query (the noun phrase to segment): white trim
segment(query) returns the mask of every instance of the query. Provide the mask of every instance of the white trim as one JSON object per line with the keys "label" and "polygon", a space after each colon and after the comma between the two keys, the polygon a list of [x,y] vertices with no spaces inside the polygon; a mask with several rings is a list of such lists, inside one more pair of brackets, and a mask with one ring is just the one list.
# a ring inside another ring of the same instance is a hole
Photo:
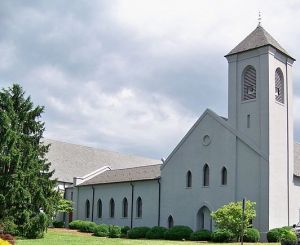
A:
{"label": "white trim", "polygon": [[94,177],[108,170],[111,170],[111,167],[109,166],[104,166],[84,176],[80,177],[75,177],[73,178],[73,182],[74,186],[75,186],[79,185],[88,180],[89,180]]}

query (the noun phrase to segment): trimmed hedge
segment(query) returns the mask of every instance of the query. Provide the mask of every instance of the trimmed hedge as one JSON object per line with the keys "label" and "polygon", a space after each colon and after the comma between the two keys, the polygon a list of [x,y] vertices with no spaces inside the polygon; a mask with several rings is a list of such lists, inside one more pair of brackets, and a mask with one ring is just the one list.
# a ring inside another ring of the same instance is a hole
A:
{"label": "trimmed hedge", "polygon": [[218,229],[214,231],[213,231],[211,235],[212,241],[215,242],[220,242],[218,243],[227,242],[231,242],[233,240],[234,236],[234,235],[231,231],[224,229]]}
{"label": "trimmed hedge", "polygon": [[166,229],[168,228],[155,226],[153,227],[147,232],[145,237],[148,239],[164,239],[165,232],[169,229]]}
{"label": "trimmed hedge", "polygon": [[69,227],[70,229],[74,229],[78,230],[81,226],[84,221],[80,220],[77,220],[73,221],[69,223]]}
{"label": "trimmed hedge", "polygon": [[53,221],[52,223],[54,228],[63,228],[64,226],[64,222],[62,221]]}
{"label": "trimmed hedge", "polygon": [[246,230],[245,228],[243,239],[244,242],[258,242],[260,238],[260,234],[258,230],[254,228],[247,228]]}
{"label": "trimmed hedge", "polygon": [[181,240],[185,239],[185,240],[189,239],[193,231],[190,227],[186,226],[173,226],[173,227],[166,231],[165,234],[165,239],[170,240]]}
{"label": "trimmed hedge", "polygon": [[267,238],[268,242],[279,242],[282,235],[285,231],[286,230],[288,229],[284,228],[273,228],[275,229],[271,229],[267,234]]}
{"label": "trimmed hedge", "polygon": [[280,238],[281,245],[296,245],[298,241],[297,238],[296,234],[293,230],[284,228],[282,232]]}
{"label": "trimmed hedge", "polygon": [[136,227],[132,228],[132,229],[128,231],[128,238],[133,239],[145,238],[146,234],[150,229],[149,227]]}
{"label": "trimmed hedge", "polygon": [[99,224],[101,225],[97,225],[94,229],[94,236],[103,237],[107,237],[109,233],[109,226],[104,224]]}
{"label": "trimmed hedge", "polygon": [[130,227],[128,226],[123,226],[125,227],[121,227],[121,237],[127,237],[128,232],[130,229]]}
{"label": "trimmed hedge", "polygon": [[83,221],[80,226],[79,229],[79,231],[84,232],[93,233],[95,228],[97,227],[97,224],[93,222],[89,221]]}
{"label": "trimmed hedge", "polygon": [[190,236],[190,240],[195,241],[210,241],[211,239],[211,232],[207,230],[198,230],[200,231],[193,232]]}
{"label": "trimmed hedge", "polygon": [[108,234],[109,238],[119,238],[121,235],[121,227],[113,225],[110,225],[109,228],[109,232]]}

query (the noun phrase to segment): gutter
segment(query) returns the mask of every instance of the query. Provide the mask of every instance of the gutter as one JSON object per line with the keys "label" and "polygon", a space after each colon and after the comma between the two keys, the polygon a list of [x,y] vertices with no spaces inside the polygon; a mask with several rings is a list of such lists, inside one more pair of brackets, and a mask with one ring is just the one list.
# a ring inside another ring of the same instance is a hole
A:
{"label": "gutter", "polygon": [[288,77],[288,67],[287,69],[288,64],[288,60],[286,59],[286,94],[287,100],[286,98],[287,108],[287,193],[288,215],[288,227],[290,224],[290,178],[289,173],[290,165],[290,161],[289,152],[290,154],[289,147],[289,97]]}
{"label": "gutter", "polygon": [[158,199],[158,226],[160,226],[160,220],[161,206],[161,183],[159,178],[158,181],[159,194]]}

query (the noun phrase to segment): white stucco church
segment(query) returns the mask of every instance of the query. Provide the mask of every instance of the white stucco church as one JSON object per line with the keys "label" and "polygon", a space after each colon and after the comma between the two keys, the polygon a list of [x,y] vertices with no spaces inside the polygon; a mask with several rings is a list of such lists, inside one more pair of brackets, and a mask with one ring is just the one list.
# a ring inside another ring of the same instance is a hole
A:
{"label": "white stucco church", "polygon": [[245,198],[256,202],[257,217],[252,224],[263,233],[272,228],[293,224],[299,222],[300,198],[300,145],[293,141],[293,98],[292,65],[295,60],[262,26],[258,25],[247,37],[225,56],[228,62],[228,118],[221,117],[211,110],[207,109],[164,161],[149,159],[50,140],[45,141],[52,144],[48,157],[56,171],[55,176],[59,181],[59,187],[65,190],[65,197],[74,201],[74,213],[64,218],[66,222],[76,219],[89,220],[99,223],[133,226],[159,226],[187,225],[194,229],[214,229],[210,213],[225,204]]}

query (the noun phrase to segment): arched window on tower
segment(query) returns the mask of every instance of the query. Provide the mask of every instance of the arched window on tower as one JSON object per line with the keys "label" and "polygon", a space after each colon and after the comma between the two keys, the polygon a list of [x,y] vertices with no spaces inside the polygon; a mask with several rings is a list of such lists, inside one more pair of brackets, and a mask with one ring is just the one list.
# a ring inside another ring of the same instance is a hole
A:
{"label": "arched window on tower", "polygon": [[191,171],[188,171],[186,175],[186,187],[190,188],[191,186],[192,188],[192,175]]}
{"label": "arched window on tower", "polygon": [[141,197],[138,197],[136,203],[136,216],[137,218],[141,218],[142,216],[142,201]]}
{"label": "arched window on tower", "polygon": [[252,66],[247,66],[244,71],[243,73],[242,82],[242,101],[246,101],[248,100],[255,99],[256,97],[256,71],[254,67]]}
{"label": "arched window on tower", "polygon": [[129,217],[128,216],[128,202],[126,196],[123,200],[122,207],[122,216],[125,218]]}
{"label": "arched window on tower", "polygon": [[87,198],[85,205],[85,210],[86,218],[89,218],[90,216],[90,202]]}
{"label": "arched window on tower", "polygon": [[223,167],[221,173],[221,184],[223,185],[227,185],[227,171],[226,167]]}
{"label": "arched window on tower", "polygon": [[98,218],[102,218],[102,203],[101,199],[98,199],[97,206],[97,216]]}
{"label": "arched window on tower", "polygon": [[209,167],[206,163],[203,168],[203,186],[209,186]]}
{"label": "arched window on tower", "polygon": [[113,198],[112,197],[110,201],[110,205],[109,214],[110,218],[114,218],[115,212],[115,203]]}
{"label": "arched window on tower", "polygon": [[275,97],[276,101],[281,102],[279,103],[284,103],[284,80],[282,70],[279,68],[277,68],[275,72]]}

